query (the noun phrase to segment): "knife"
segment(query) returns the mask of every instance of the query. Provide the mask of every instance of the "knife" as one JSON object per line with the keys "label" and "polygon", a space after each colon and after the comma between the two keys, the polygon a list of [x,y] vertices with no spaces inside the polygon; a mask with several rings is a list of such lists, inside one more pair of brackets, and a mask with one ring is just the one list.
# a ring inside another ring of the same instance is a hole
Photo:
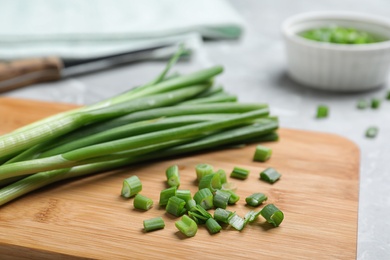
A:
{"label": "knife", "polygon": [[162,58],[172,55],[177,49],[177,44],[163,44],[135,50],[111,55],[85,59],[65,59],[53,56],[49,57],[27,59],[7,61],[0,61],[0,93],[42,82],[55,81],[67,77],[99,70],[127,63],[150,59],[157,56]]}

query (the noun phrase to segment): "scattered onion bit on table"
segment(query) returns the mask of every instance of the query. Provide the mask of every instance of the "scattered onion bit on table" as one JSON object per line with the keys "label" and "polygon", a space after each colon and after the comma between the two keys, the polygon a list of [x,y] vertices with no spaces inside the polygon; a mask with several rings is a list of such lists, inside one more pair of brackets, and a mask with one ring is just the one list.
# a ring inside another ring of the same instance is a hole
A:
{"label": "scattered onion bit on table", "polygon": [[327,118],[329,114],[329,110],[328,106],[324,105],[319,105],[317,108],[316,118],[320,119],[323,118]]}

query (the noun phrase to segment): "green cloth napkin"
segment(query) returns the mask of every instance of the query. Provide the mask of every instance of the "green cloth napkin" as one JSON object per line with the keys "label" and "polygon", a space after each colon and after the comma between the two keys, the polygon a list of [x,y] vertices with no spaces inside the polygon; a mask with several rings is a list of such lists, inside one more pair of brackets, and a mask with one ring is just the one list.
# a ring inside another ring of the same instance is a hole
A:
{"label": "green cloth napkin", "polygon": [[223,0],[98,0],[0,0],[0,59],[9,59],[39,56],[56,55],[66,58],[88,58],[131,50],[162,43],[184,41],[188,36],[196,33],[205,38],[220,40],[221,39],[236,39],[240,37],[244,24],[233,8]]}

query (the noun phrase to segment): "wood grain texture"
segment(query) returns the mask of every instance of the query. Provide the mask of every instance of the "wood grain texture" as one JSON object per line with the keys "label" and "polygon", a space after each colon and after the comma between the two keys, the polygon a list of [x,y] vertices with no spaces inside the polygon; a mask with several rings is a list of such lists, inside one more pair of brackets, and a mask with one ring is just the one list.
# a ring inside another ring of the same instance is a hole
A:
{"label": "wood grain texture", "polygon": [[[280,142],[267,143],[273,150],[273,157],[266,163],[252,162],[255,145],[173,159],[135,166],[50,186],[23,197],[0,208],[0,253],[3,259],[60,259],[85,258],[108,259],[311,259],[356,259],[358,190],[359,180],[359,151],[356,145],[344,138],[335,135],[286,129],[280,129]],[[190,189],[194,195],[196,190],[194,166],[199,163],[209,163],[228,172],[235,166],[247,167],[251,172],[247,180],[235,180],[241,200],[232,209],[242,216],[252,208],[245,206],[245,197],[255,192],[263,192],[269,196],[268,202],[276,205],[285,213],[285,219],[279,228],[273,228],[262,219],[239,232],[227,227],[215,235],[210,235],[204,227],[200,227],[196,236],[192,238],[184,238],[175,228],[174,223],[178,218],[171,216],[158,206],[159,191],[166,188],[164,171],[169,165],[178,164],[180,168],[182,189]],[[37,119],[72,107],[68,105],[0,98],[0,111],[1,133],[6,132]],[[133,209],[132,200],[124,200],[119,195],[123,179],[134,174],[138,175],[144,185],[141,194],[152,198],[156,204],[150,211],[144,212]],[[165,229],[144,234],[142,220],[162,215],[166,223]],[[259,180],[259,172],[270,165],[282,172],[282,178],[272,185]]]}

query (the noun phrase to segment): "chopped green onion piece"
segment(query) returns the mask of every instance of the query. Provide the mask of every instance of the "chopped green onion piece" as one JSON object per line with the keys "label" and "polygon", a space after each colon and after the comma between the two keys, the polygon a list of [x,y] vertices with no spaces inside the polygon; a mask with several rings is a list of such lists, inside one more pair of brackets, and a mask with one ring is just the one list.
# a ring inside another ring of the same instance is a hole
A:
{"label": "chopped green onion piece", "polygon": [[241,231],[244,227],[245,226],[245,222],[244,219],[239,216],[235,213],[233,213],[233,215],[229,218],[228,223],[230,225],[237,230]]}
{"label": "chopped green onion piece", "polygon": [[260,215],[261,211],[256,212],[251,210],[252,211],[247,212],[247,213],[244,218],[244,220],[245,224],[253,222],[256,218]]}
{"label": "chopped green onion piece", "polygon": [[373,127],[369,127],[366,131],[365,135],[367,136],[365,137],[371,138],[375,138],[377,135],[379,130],[378,127],[377,127],[371,126]]}
{"label": "chopped green onion piece", "polygon": [[207,188],[203,188],[195,193],[194,198],[195,202],[207,210],[213,208],[213,195],[209,189]]}
{"label": "chopped green onion piece", "polygon": [[258,145],[256,148],[256,150],[254,156],[254,161],[258,161],[263,162],[267,161],[271,156],[272,154],[272,149],[261,145]]}
{"label": "chopped green onion piece", "polygon": [[218,208],[226,209],[227,206],[231,195],[229,192],[224,191],[220,190],[216,190],[214,195],[213,202],[214,206]]}
{"label": "chopped green onion piece", "polygon": [[183,215],[181,219],[181,220],[175,222],[175,226],[176,226],[178,230],[188,237],[194,237],[197,232],[198,228],[196,222],[192,219],[186,215]]}
{"label": "chopped green onion piece", "polygon": [[137,176],[136,177],[135,175],[128,178],[123,181],[123,187],[122,185],[121,195],[125,198],[129,198],[135,195],[141,191],[142,189],[142,184],[140,180]]}
{"label": "chopped green onion piece", "polygon": [[190,190],[177,190],[176,192],[176,196],[179,198],[183,199],[186,203],[190,200],[192,199],[191,192]]}
{"label": "chopped green onion piece", "polygon": [[179,170],[177,165],[172,165],[174,166],[170,166],[166,171],[167,182],[169,186],[177,186],[177,188],[180,184],[180,181]]}
{"label": "chopped green onion piece", "polygon": [[227,224],[229,219],[234,213],[225,209],[219,208],[217,208],[214,212],[214,219],[219,222],[225,223]]}
{"label": "chopped green onion piece", "polygon": [[167,205],[169,198],[176,195],[177,187],[175,186],[173,186],[171,187],[161,191],[160,194],[159,204],[160,206],[164,206]]}
{"label": "chopped green onion piece", "polygon": [[358,101],[357,106],[358,109],[366,109],[369,105],[368,101],[363,99],[362,99]]}
{"label": "chopped green onion piece", "polygon": [[230,191],[228,190],[235,192],[237,189],[237,185],[235,183],[231,182],[227,182],[227,183],[222,184],[221,190]]}
{"label": "chopped green onion piece", "polygon": [[268,204],[262,209],[260,213],[267,221],[267,222],[272,224],[276,227],[280,225],[284,218],[284,216],[283,212],[278,209],[274,204]]}
{"label": "chopped green onion piece", "polygon": [[230,197],[228,203],[229,204],[234,204],[239,201],[240,198],[239,195],[237,195],[234,191],[230,190],[225,190],[223,191],[229,192],[231,196]]}
{"label": "chopped green onion piece", "polygon": [[220,178],[219,174],[213,173],[212,173],[204,176],[200,179],[198,188],[201,189],[206,188],[210,189],[211,192],[213,192],[216,190],[221,188],[221,185]]}
{"label": "chopped green onion piece", "polygon": [[230,177],[238,179],[246,179],[248,176],[250,172],[250,171],[246,169],[237,167],[234,167],[233,171],[231,173]]}
{"label": "chopped green onion piece", "polygon": [[266,169],[260,173],[260,179],[261,179],[272,184],[276,182],[281,176],[282,175],[275,170],[275,169],[270,167]]}
{"label": "chopped green onion piece", "polygon": [[196,211],[200,213],[200,214],[208,219],[208,218],[212,218],[212,215],[205,209],[198,204],[199,205],[196,205],[195,209],[192,210],[195,211]]}
{"label": "chopped green onion piece", "polygon": [[329,111],[328,107],[324,105],[321,105],[317,107],[317,112],[316,117],[319,118],[324,118],[328,117]]}
{"label": "chopped green onion piece", "polygon": [[153,205],[153,200],[147,197],[140,194],[137,194],[134,199],[133,202],[134,208],[144,210],[149,210]]}
{"label": "chopped green onion piece", "polygon": [[163,229],[165,226],[164,220],[160,217],[155,217],[157,218],[154,218],[146,220],[143,221],[144,230],[147,232],[156,230],[161,229]]}
{"label": "chopped green onion piece", "polygon": [[220,232],[222,228],[216,220],[212,218],[209,218],[206,222],[206,226],[210,233],[213,234]]}
{"label": "chopped green onion piece", "polygon": [[220,181],[222,185],[227,182],[227,178],[226,173],[224,170],[220,169],[214,173],[219,174],[220,180]]}
{"label": "chopped green onion piece", "polygon": [[380,107],[381,101],[379,99],[375,98],[374,97],[371,101],[371,108],[376,109]]}
{"label": "chopped green onion piece", "polygon": [[256,207],[263,203],[263,202],[267,200],[267,196],[265,194],[261,193],[254,193],[246,198],[246,203],[251,206]]}
{"label": "chopped green onion piece", "polygon": [[196,224],[205,224],[208,219],[213,217],[212,216],[209,212],[208,212],[201,206],[200,205],[196,205],[195,207],[191,209],[192,210],[188,212],[188,215],[192,218],[198,223]]}
{"label": "chopped green onion piece", "polygon": [[166,211],[171,214],[178,217],[178,216],[182,216],[186,211],[185,205],[186,203],[184,200],[179,198],[175,196],[171,196],[173,197],[170,197],[166,206]]}
{"label": "chopped green onion piece", "polygon": [[390,91],[388,91],[386,97],[387,100],[390,100]]}
{"label": "chopped green onion piece", "polygon": [[195,169],[196,171],[197,176],[197,180],[199,181],[201,180],[203,176],[213,173],[213,167],[211,165],[207,164],[198,164]]}
{"label": "chopped green onion piece", "polygon": [[186,204],[186,209],[189,211],[193,209],[197,205],[195,200],[193,199],[191,199],[187,201]]}
{"label": "chopped green onion piece", "polygon": [[200,225],[198,224],[205,224],[205,223],[207,220],[207,218],[198,213],[193,211],[189,211],[188,214],[189,217],[193,219],[196,223],[196,224]]}

